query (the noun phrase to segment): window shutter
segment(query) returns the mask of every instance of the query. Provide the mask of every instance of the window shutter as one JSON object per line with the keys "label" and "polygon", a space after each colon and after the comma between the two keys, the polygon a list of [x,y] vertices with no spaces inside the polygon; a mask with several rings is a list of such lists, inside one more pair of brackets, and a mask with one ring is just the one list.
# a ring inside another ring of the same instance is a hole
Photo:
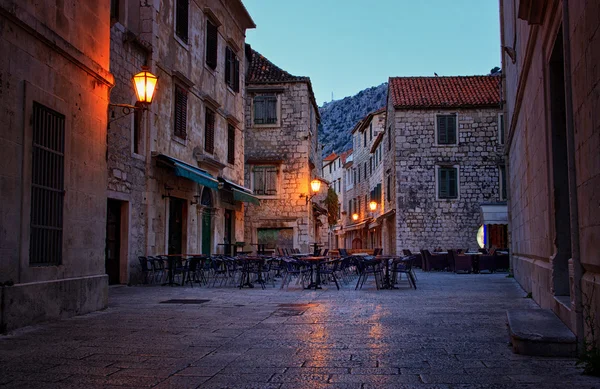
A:
{"label": "window shutter", "polygon": [[456,126],[456,118],[458,118],[454,115],[450,115],[446,117],[447,123],[447,143],[450,144],[456,144],[457,135],[456,134],[457,129]]}
{"label": "window shutter", "polygon": [[450,168],[447,170],[448,178],[448,197],[452,198],[456,198],[457,196],[457,170],[454,168]]}
{"label": "window shutter", "polygon": [[438,197],[441,198],[447,198],[448,196],[448,187],[447,172],[445,168],[440,167],[438,171]]}
{"label": "window shutter", "polygon": [[230,86],[232,81],[231,78],[231,72],[232,68],[231,63],[231,59],[232,53],[229,47],[226,47],[225,54],[225,83]]}
{"label": "window shutter", "polygon": [[188,43],[188,0],[176,0],[176,34],[180,39],[186,43]]}
{"label": "window shutter", "polygon": [[447,132],[446,117],[444,116],[437,116],[438,128],[438,144],[446,144],[447,142]]}
{"label": "window shutter", "polygon": [[207,29],[206,33],[207,37],[206,44],[206,63],[210,68],[214,70],[217,65],[218,41],[218,30],[217,26],[207,19]]}
{"label": "window shutter", "polygon": [[182,139],[186,139],[187,103],[187,91],[177,85],[175,88],[175,96],[174,129],[174,135]]}
{"label": "window shutter", "polygon": [[277,169],[273,167],[269,167],[268,169],[267,167],[266,182],[266,194],[269,195],[273,195],[277,194]]}
{"label": "window shutter", "polygon": [[265,193],[265,176],[264,178],[265,171],[263,168],[259,167],[254,167],[254,193],[258,195],[264,195]]}
{"label": "window shutter", "polygon": [[207,108],[205,118],[205,148],[204,146],[205,151],[211,154],[214,153],[215,117],[214,112]]}
{"label": "window shutter", "polygon": [[227,160],[229,164],[234,164],[235,162],[235,128],[232,124],[228,124],[228,153]]}
{"label": "window shutter", "polygon": [[233,83],[233,89],[235,92],[239,92],[240,82],[239,63],[240,63],[238,59],[234,57],[234,63],[233,61],[234,67],[234,71],[233,78],[234,76]]}

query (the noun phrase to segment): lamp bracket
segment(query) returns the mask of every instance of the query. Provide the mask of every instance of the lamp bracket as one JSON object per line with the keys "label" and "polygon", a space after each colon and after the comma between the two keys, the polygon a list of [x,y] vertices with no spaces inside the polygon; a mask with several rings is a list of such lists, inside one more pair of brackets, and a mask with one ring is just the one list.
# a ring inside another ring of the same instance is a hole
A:
{"label": "lamp bracket", "polygon": [[311,195],[304,194],[300,194],[300,198],[306,198],[306,205],[308,205],[308,204],[312,198],[316,195],[316,193]]}
{"label": "lamp bracket", "polygon": [[124,114],[116,118],[111,119],[108,121],[108,125],[113,122],[129,115],[137,110],[142,110],[144,111],[148,109],[146,105],[147,104],[141,104],[138,106],[127,104],[108,103],[109,107],[118,107],[122,108],[122,113]]}

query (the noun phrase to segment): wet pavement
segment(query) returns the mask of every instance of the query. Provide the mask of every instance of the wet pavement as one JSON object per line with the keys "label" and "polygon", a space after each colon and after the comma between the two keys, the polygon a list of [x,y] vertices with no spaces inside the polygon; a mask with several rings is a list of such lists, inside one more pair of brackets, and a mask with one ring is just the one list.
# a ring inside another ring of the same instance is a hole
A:
{"label": "wet pavement", "polygon": [[132,388],[428,388],[600,388],[600,379],[581,375],[574,359],[529,357],[513,354],[508,344],[505,314],[506,309],[536,307],[514,280],[503,274],[462,274],[417,272],[417,291],[402,285],[398,290],[376,290],[373,283],[367,282],[362,290],[355,291],[351,284],[339,291],[331,284],[318,291],[308,291],[292,284],[287,290],[267,286],[266,290],[227,288],[142,286],[138,287],[110,287],[108,309],[71,319],[30,327],[0,338],[0,388]]}

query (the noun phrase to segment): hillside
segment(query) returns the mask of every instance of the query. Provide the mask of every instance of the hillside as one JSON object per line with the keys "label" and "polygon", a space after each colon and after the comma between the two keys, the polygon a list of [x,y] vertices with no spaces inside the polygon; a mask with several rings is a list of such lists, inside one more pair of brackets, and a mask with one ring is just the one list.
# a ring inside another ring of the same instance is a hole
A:
{"label": "hillside", "polygon": [[380,108],[386,104],[387,94],[387,82],[378,86],[365,89],[353,96],[350,96],[343,99],[325,103],[319,109],[321,117],[321,127],[319,133],[319,140],[324,147],[323,153],[324,157],[334,151],[339,152],[352,148],[351,131],[357,122],[370,112]]}

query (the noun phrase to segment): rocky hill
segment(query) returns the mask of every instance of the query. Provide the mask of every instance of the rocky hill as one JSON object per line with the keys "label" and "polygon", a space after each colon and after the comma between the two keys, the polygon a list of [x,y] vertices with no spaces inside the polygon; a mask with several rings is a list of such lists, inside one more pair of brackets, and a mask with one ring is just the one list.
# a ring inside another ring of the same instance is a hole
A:
{"label": "rocky hill", "polygon": [[370,112],[380,108],[386,104],[387,94],[387,82],[378,86],[365,89],[353,96],[346,97],[343,99],[325,103],[319,109],[321,117],[321,127],[319,131],[319,140],[324,147],[323,153],[324,157],[334,151],[338,153],[350,149],[352,146],[351,131],[358,121]]}

